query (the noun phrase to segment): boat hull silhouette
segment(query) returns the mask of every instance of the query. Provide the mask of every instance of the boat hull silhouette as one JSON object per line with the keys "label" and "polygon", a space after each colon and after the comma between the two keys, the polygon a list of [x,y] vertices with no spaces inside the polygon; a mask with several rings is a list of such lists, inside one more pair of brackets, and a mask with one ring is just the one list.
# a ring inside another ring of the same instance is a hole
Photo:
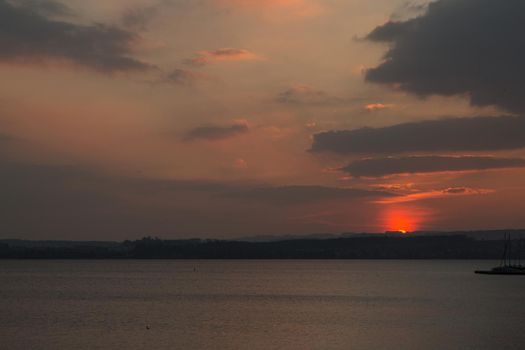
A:
{"label": "boat hull silhouette", "polygon": [[503,266],[505,267],[498,267],[494,268],[491,270],[478,270],[474,272],[477,274],[498,275],[525,275],[525,267],[508,267]]}
{"label": "boat hull silhouette", "polygon": [[505,243],[503,255],[501,259],[500,266],[492,268],[491,270],[481,270],[473,271],[477,274],[498,275],[525,275],[525,267],[521,265],[521,239],[520,237],[518,248],[515,252],[518,255],[515,257],[512,256],[513,246],[510,234],[505,234]]}

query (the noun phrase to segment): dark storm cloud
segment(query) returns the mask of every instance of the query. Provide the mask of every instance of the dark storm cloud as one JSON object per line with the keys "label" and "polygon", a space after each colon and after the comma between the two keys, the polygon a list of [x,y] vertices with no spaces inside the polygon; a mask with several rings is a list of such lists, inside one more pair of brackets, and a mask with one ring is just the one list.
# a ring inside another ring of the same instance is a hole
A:
{"label": "dark storm cloud", "polygon": [[355,161],[340,169],[341,170],[356,177],[379,177],[397,174],[403,174],[426,173],[450,171],[461,171],[482,170],[508,168],[525,167],[525,159],[487,157],[465,156],[451,157],[453,156],[412,156],[406,157],[371,158]]}
{"label": "dark storm cloud", "polygon": [[239,135],[244,134],[249,132],[249,127],[244,124],[236,124],[229,126],[204,126],[195,128],[188,131],[184,137],[184,141],[207,140],[219,140],[234,137]]}
{"label": "dark storm cloud", "polygon": [[222,194],[227,197],[245,200],[251,200],[268,202],[274,204],[296,204],[326,200],[351,199],[361,199],[369,197],[390,197],[395,195],[388,192],[348,188],[341,188],[318,186],[283,186],[279,187],[266,187],[248,188],[235,191],[229,191]]}
{"label": "dark storm cloud", "polygon": [[[0,61],[7,62],[32,62],[51,59],[67,60],[78,65],[104,72],[147,70],[152,67],[130,56],[132,52],[132,45],[137,38],[134,33],[110,26],[100,24],[82,25],[54,19],[45,14],[63,14],[64,10],[58,3],[35,1],[14,1],[0,0]],[[32,3],[41,5],[35,7],[27,5]]]}
{"label": "dark storm cloud", "polygon": [[331,152],[341,154],[389,154],[405,152],[465,151],[484,151],[517,149],[525,147],[525,117],[505,116],[499,117],[453,118],[440,120],[405,123],[387,127],[377,128],[364,128],[352,130],[329,131],[315,134],[311,151],[316,152]]}
{"label": "dark storm cloud", "polygon": [[479,106],[495,105],[512,112],[520,113],[525,111],[525,91],[524,86],[525,64],[525,0],[439,0],[430,4],[427,11],[421,16],[404,21],[395,22],[391,21],[375,29],[366,38],[372,41],[391,43],[391,47],[386,54],[382,63],[377,67],[366,71],[366,81],[385,84],[394,84],[406,91],[422,96],[433,95],[468,95],[472,105]]}

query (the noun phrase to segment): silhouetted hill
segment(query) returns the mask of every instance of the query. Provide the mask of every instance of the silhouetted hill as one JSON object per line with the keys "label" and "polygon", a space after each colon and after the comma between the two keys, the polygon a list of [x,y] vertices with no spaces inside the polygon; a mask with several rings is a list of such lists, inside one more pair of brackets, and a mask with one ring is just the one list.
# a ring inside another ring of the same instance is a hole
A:
{"label": "silhouetted hill", "polygon": [[[419,234],[407,236],[392,233],[383,235],[375,234],[350,236],[324,239],[292,239],[276,241],[258,242],[218,240],[164,240],[148,237],[137,241],[111,242],[25,241],[9,240],[0,241],[0,258],[25,259],[499,259],[502,255],[504,244],[502,233],[499,240],[476,239],[464,234],[433,235],[429,234]],[[516,230],[513,235],[516,240],[519,236]]]}
{"label": "silhouetted hill", "polygon": [[[341,238],[364,237],[384,235],[380,233],[368,233],[346,232],[347,233],[333,234],[329,233],[307,234],[301,234],[263,235],[249,236],[235,239],[239,241],[254,242],[267,242],[291,240],[302,239],[332,239]],[[480,240],[501,240],[505,234],[509,233],[513,236],[517,237],[522,236],[525,238],[525,230],[480,230],[476,231],[418,231],[409,233],[411,237],[418,236],[454,236],[461,235]],[[384,233],[390,236],[398,236],[402,234],[395,231]]]}

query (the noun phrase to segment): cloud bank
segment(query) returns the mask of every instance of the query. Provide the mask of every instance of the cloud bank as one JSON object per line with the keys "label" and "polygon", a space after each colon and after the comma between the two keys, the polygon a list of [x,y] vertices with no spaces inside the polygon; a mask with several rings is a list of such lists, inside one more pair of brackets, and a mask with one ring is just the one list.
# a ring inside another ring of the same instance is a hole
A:
{"label": "cloud bank", "polygon": [[453,118],[440,120],[405,123],[387,127],[377,128],[364,128],[352,130],[329,131],[320,133],[314,135],[311,152],[331,152],[339,154],[391,154],[407,152],[428,152],[445,151],[449,152],[464,151],[489,151],[518,149],[525,147],[525,117],[509,117],[491,117]]}
{"label": "cloud bank", "polygon": [[291,186],[273,187],[267,185],[199,180],[169,179],[165,180],[120,176],[101,173],[77,166],[33,164],[9,161],[0,157],[0,173],[6,185],[0,187],[0,211],[4,214],[0,223],[0,232],[20,238],[29,237],[36,239],[76,239],[90,237],[120,239],[137,238],[148,234],[171,235],[181,238],[191,234],[214,235],[232,233],[261,232],[271,228],[275,231],[283,229],[283,225],[297,225],[288,218],[288,212],[281,206],[293,206],[297,208],[305,203],[315,203],[320,200],[355,199],[379,199],[393,196],[385,192],[313,186]]}
{"label": "cloud bank", "polygon": [[398,174],[408,174],[427,173],[451,171],[470,171],[521,167],[525,167],[525,159],[488,157],[462,156],[410,156],[408,157],[372,158],[355,161],[339,170],[343,171],[355,177],[380,177]]}
{"label": "cloud bank", "polygon": [[380,65],[366,71],[366,81],[375,83],[395,85],[401,89],[420,96],[437,95],[468,95],[473,106],[497,106],[508,111],[519,113],[525,112],[525,91],[523,87],[525,52],[525,2],[521,0],[439,0],[429,4],[427,11],[421,16],[404,21],[391,21],[374,29],[366,38],[371,41],[389,43],[391,46]]}
{"label": "cloud bank", "polygon": [[64,6],[54,2],[44,1],[40,2],[28,1],[16,2],[4,0],[0,0],[0,62],[9,63],[31,63],[54,60],[65,61],[102,72],[133,71],[140,71],[150,69],[150,65],[132,57],[133,45],[137,39],[136,34],[116,27],[100,24],[82,25],[55,19],[49,14],[63,15],[68,10]]}
{"label": "cloud bank", "polygon": [[316,202],[322,200],[353,199],[357,199],[377,197],[391,197],[396,195],[383,191],[369,190],[350,188],[342,188],[319,186],[301,186],[262,187],[244,189],[229,192],[225,195],[230,198],[249,200],[254,200],[268,202],[275,204],[293,204],[309,202]]}

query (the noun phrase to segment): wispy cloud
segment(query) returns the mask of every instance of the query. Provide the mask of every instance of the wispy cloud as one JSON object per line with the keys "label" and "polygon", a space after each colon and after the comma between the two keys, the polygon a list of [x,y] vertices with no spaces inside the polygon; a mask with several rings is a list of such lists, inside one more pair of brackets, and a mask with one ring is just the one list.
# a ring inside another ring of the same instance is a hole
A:
{"label": "wispy cloud", "polygon": [[213,62],[228,61],[246,61],[263,60],[263,58],[255,53],[245,49],[229,48],[219,48],[221,49],[199,51],[195,57],[185,60],[184,62],[189,65],[196,66],[203,66],[209,64]]}
{"label": "wispy cloud", "polygon": [[46,16],[73,16],[73,12],[68,6],[63,3],[57,1],[49,0],[7,0],[7,2],[11,4],[20,8],[29,10],[41,15]]}
{"label": "wispy cloud", "polygon": [[205,73],[193,70],[177,68],[170,71],[162,76],[157,82],[158,83],[172,84],[176,85],[185,86],[191,86],[199,81],[212,81],[217,79]]}
{"label": "wispy cloud", "polygon": [[389,198],[383,198],[379,200],[375,201],[375,203],[384,204],[391,204],[400,203],[411,202],[430,199],[441,198],[453,196],[465,196],[484,195],[494,193],[494,190],[488,189],[478,189],[466,187],[454,187],[440,190],[425,191],[413,193],[408,194]]}
{"label": "wispy cloud", "polygon": [[375,103],[371,103],[364,106],[365,110],[372,112],[377,111],[389,109],[391,109],[395,106],[393,104]]}
{"label": "wispy cloud", "polygon": [[356,177],[381,177],[400,174],[418,174],[444,172],[453,172],[476,171],[499,169],[525,167],[525,159],[513,158],[503,158],[483,156],[410,156],[404,157],[370,158],[357,160],[340,169],[342,171]]}
{"label": "wispy cloud", "polygon": [[146,30],[151,22],[158,16],[162,9],[162,8],[171,3],[169,0],[166,0],[146,6],[140,7],[136,7],[128,8],[124,13],[121,19],[122,25],[127,28],[135,30]]}
{"label": "wispy cloud", "polygon": [[326,12],[326,7],[321,1],[315,0],[214,0],[218,5],[248,11],[252,11],[265,17],[270,20],[285,20],[294,18],[299,19],[304,19],[317,17]]}
{"label": "wispy cloud", "polygon": [[309,185],[296,185],[292,186],[285,186],[271,187],[267,186],[254,188],[241,189],[225,193],[226,197],[238,199],[269,202],[277,204],[295,204],[309,202],[316,202],[324,200],[351,199],[376,198],[380,197],[383,198],[395,197],[397,195],[384,191],[371,190],[352,188],[343,188]]}
{"label": "wispy cloud", "polygon": [[190,141],[205,140],[212,141],[225,139],[230,138],[244,134],[249,132],[249,128],[247,124],[236,123],[238,124],[223,126],[212,125],[204,126],[197,127],[190,130],[186,133],[183,139],[185,141]]}
{"label": "wispy cloud", "polygon": [[456,118],[398,124],[392,126],[377,128],[365,128],[350,130],[337,130],[318,133],[313,136],[312,152],[330,152],[342,154],[388,154],[408,152],[465,151],[488,151],[517,149],[525,147],[525,117],[507,117],[490,117]]}
{"label": "wispy cloud", "polygon": [[339,105],[353,103],[362,99],[347,99],[331,95],[324,91],[305,84],[298,84],[293,84],[285,90],[277,94],[276,99],[277,103],[292,105],[316,105],[320,106],[327,105]]}

